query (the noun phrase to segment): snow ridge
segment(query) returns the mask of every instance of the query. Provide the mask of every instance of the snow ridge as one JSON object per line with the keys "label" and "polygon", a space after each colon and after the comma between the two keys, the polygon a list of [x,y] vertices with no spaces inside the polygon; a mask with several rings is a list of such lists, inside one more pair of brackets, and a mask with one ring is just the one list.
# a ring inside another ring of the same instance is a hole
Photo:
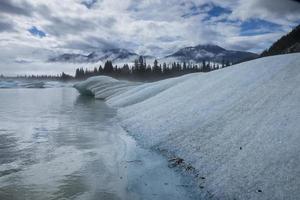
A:
{"label": "snow ridge", "polygon": [[[127,130],[144,146],[164,149],[182,158],[196,168],[200,175],[206,179],[199,182],[206,192],[203,192],[203,198],[222,199],[300,199],[300,193],[300,100],[300,53],[295,53],[258,59],[208,73],[197,73],[152,83],[140,84],[126,83],[105,77],[96,77],[75,85],[80,92],[89,91],[94,94],[96,98],[102,93],[103,89],[113,87],[102,99],[106,100],[109,105],[119,108],[118,113],[123,127]],[[104,79],[113,84],[102,85]],[[121,84],[119,88],[115,86]]]}

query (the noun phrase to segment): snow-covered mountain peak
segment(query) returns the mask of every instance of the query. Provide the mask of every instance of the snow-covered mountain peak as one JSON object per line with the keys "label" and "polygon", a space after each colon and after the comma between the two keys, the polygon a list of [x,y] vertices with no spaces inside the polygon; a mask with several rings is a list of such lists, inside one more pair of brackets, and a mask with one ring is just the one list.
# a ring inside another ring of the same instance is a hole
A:
{"label": "snow-covered mountain peak", "polygon": [[61,62],[80,63],[89,63],[104,62],[107,60],[117,61],[122,62],[131,62],[139,56],[138,54],[128,51],[130,50],[120,48],[117,48],[113,49],[108,49],[96,51],[94,51],[86,55],[69,53],[63,54],[59,56],[55,57],[49,59],[50,62]]}
{"label": "snow-covered mountain peak", "polygon": [[238,62],[249,59],[252,59],[258,56],[255,53],[239,51],[227,50],[217,45],[211,44],[201,44],[193,47],[186,47],[179,50],[173,54],[170,55],[165,57],[165,58],[171,59],[175,61],[184,62],[200,62],[203,60],[207,60],[215,62],[221,62],[225,60],[231,62]]}

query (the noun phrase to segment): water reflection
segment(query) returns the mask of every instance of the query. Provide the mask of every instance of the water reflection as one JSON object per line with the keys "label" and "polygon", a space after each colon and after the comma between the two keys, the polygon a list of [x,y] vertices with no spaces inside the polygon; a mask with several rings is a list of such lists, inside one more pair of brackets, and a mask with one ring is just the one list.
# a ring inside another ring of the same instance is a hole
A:
{"label": "water reflection", "polygon": [[10,199],[14,200],[23,199],[130,199],[189,199],[184,190],[179,187],[181,179],[176,173],[168,169],[166,161],[156,154],[142,149],[135,145],[135,141],[128,137],[115,121],[116,110],[110,108],[104,103],[89,97],[79,96],[73,88],[52,88],[43,90],[31,89],[12,89],[0,90],[0,200]]}

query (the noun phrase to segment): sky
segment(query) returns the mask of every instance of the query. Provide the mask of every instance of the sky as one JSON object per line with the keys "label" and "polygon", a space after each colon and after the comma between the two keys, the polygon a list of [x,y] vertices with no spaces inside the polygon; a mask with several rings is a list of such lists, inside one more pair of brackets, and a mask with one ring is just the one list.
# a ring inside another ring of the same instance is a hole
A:
{"label": "sky", "polygon": [[201,44],[215,44],[228,49],[254,52],[259,53],[270,46],[276,40],[300,23],[300,4],[295,0],[170,0],[43,0],[0,0],[0,74],[14,75],[12,74],[49,73],[54,74],[58,72],[74,70],[74,65],[46,63],[48,58],[65,53],[87,53],[99,50],[117,48],[124,48],[139,54],[161,57],[168,55],[183,47]]}

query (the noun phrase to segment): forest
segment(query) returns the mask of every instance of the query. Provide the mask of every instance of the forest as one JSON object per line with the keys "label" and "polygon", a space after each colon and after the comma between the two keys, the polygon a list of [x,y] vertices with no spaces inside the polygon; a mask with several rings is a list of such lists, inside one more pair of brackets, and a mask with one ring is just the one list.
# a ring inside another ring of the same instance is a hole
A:
{"label": "forest", "polygon": [[179,76],[190,73],[201,72],[208,72],[230,66],[232,64],[228,61],[223,61],[221,64],[203,60],[201,64],[195,64],[187,62],[180,63],[176,62],[169,64],[164,63],[160,64],[157,60],[154,60],[153,65],[147,64],[146,60],[142,55],[139,58],[135,60],[133,66],[129,66],[128,64],[125,64],[121,67],[113,65],[112,61],[107,60],[102,68],[102,65],[91,70],[82,68],[77,68],[75,74],[75,79],[85,79],[89,77],[103,75],[109,76],[120,79],[134,80],[143,81],[152,81],[159,80],[167,78]]}

